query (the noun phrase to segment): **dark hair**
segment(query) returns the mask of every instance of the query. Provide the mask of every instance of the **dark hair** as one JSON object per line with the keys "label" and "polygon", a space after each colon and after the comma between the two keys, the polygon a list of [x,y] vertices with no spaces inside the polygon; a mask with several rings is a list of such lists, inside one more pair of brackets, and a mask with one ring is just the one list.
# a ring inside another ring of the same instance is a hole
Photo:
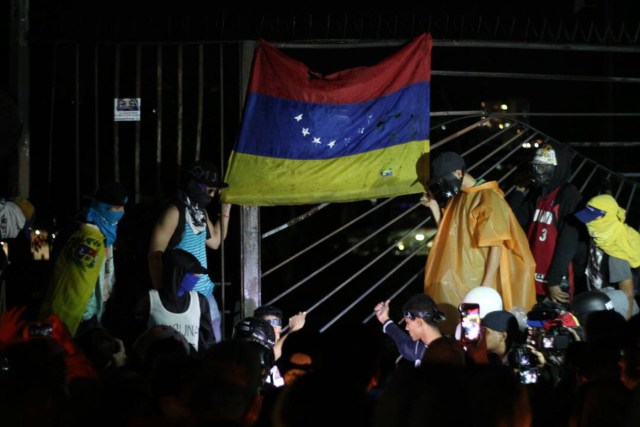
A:
{"label": "dark hair", "polygon": [[410,312],[417,317],[420,317],[432,326],[438,326],[436,325],[446,318],[444,314],[438,309],[436,304],[431,297],[425,294],[421,293],[412,296],[405,302],[402,309],[404,313]]}
{"label": "dark hair", "polygon": [[264,306],[257,307],[254,311],[253,316],[264,319],[267,316],[274,316],[282,320],[283,318],[283,314],[282,310],[272,305],[262,305]]}

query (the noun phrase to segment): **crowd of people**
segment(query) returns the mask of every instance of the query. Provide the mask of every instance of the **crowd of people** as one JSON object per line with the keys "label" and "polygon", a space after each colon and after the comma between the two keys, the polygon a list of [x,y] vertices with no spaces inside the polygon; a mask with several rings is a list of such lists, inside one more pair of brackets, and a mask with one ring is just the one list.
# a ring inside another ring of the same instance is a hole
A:
{"label": "crowd of people", "polygon": [[[126,190],[117,182],[104,182],[60,239],[49,284],[35,316],[26,316],[28,306],[9,306],[0,316],[0,417],[2,425],[39,426],[113,425],[132,426],[375,426],[472,425],[487,426],[640,426],[640,317],[638,313],[636,268],[640,265],[640,233],[625,224],[625,213],[608,191],[585,201],[570,180],[570,158],[563,146],[547,142],[537,150],[531,162],[531,176],[506,198],[498,183],[472,177],[461,155],[444,151],[431,162],[429,190],[420,198],[439,227],[425,267],[424,290],[407,298],[400,306],[388,299],[372,306],[376,321],[320,332],[307,327],[304,310],[287,317],[279,307],[264,304],[234,326],[232,338],[222,339],[219,312],[206,251],[218,248],[227,235],[231,206],[223,203],[218,218],[210,219],[207,207],[224,184],[214,164],[199,161],[187,168],[176,197],[164,206],[152,230],[148,248],[149,285],[133,304],[124,329],[113,330],[104,314],[118,277],[113,252],[128,198]],[[20,198],[0,202],[3,238],[15,238],[34,215],[34,207]]]}

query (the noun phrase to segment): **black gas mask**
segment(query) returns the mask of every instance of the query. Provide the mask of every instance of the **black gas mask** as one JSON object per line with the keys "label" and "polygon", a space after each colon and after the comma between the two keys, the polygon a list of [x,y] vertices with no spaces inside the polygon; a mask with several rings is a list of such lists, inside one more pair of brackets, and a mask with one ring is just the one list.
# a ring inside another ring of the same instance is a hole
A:
{"label": "black gas mask", "polygon": [[207,190],[206,185],[197,183],[193,181],[191,181],[187,184],[186,193],[192,203],[197,204],[199,208],[204,208],[211,203],[213,199],[213,195]]}
{"label": "black gas mask", "polygon": [[456,173],[452,172],[437,180],[436,183],[437,186],[442,195],[447,198],[452,198],[456,196],[460,193],[463,179],[464,175],[459,178],[454,174]]}
{"label": "black gas mask", "polygon": [[544,186],[550,184],[555,174],[556,166],[549,164],[531,163],[531,177],[534,185],[539,186]]}

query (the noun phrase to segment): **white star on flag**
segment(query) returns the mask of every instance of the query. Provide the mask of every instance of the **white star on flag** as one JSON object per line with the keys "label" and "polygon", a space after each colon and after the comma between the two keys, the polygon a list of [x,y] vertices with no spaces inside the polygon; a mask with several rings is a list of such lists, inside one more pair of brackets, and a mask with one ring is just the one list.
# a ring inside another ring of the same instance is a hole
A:
{"label": "white star on flag", "polygon": [[310,134],[309,129],[310,128],[302,128],[302,132],[303,136],[306,136]]}
{"label": "white star on flag", "polygon": [[295,120],[298,121],[298,122],[302,120],[303,116],[303,114],[299,114],[299,115],[294,117]]}
{"label": "white star on flag", "polygon": [[313,141],[311,141],[315,144],[321,144],[321,138],[319,137],[313,137]]}
{"label": "white star on flag", "polygon": [[330,141],[327,145],[330,147],[328,148],[333,148],[334,144],[335,146],[336,141],[334,140]]}

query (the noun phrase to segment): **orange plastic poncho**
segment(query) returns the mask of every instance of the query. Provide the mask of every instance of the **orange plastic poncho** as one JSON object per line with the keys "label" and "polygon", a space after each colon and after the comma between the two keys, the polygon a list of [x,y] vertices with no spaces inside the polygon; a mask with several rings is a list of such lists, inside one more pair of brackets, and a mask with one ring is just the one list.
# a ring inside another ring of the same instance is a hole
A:
{"label": "orange plastic poncho", "polygon": [[444,210],[439,227],[427,260],[425,272],[424,290],[439,306],[446,305],[456,308],[470,289],[480,285],[484,275],[485,265],[490,247],[495,246],[502,246],[499,268],[493,286],[502,295],[504,309],[509,310],[517,305],[527,311],[536,303],[534,278],[535,270],[535,262],[529,247],[527,237],[504,198],[504,194],[495,180],[463,190],[461,194],[449,201]]}

